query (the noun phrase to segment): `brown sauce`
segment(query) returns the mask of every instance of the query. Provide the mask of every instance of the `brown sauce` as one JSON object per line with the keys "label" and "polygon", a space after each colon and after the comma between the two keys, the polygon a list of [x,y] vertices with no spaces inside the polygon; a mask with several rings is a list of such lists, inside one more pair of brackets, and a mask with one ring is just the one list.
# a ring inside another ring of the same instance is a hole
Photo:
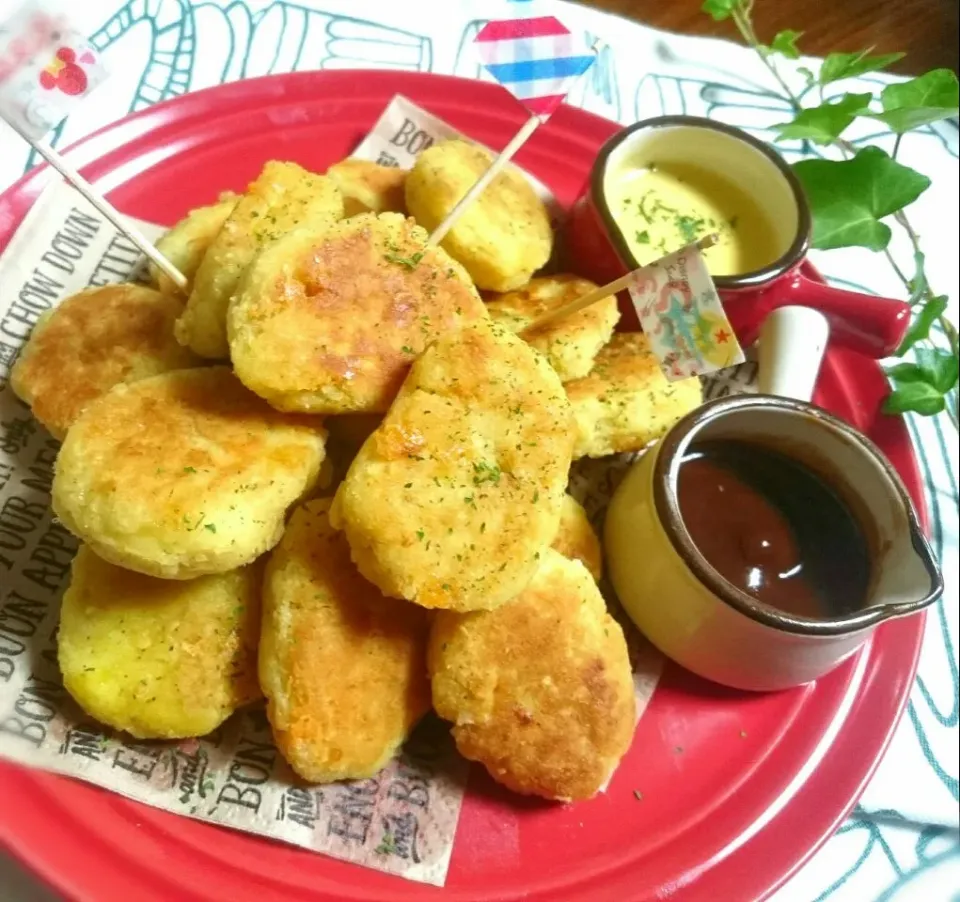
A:
{"label": "brown sauce", "polygon": [[722,440],[694,443],[680,464],[677,494],[682,518],[690,537],[704,557],[726,580],[765,604],[791,614],[823,620],[861,609],[866,601],[870,576],[869,547],[859,523],[838,495],[806,466],[766,448],[743,442]]}

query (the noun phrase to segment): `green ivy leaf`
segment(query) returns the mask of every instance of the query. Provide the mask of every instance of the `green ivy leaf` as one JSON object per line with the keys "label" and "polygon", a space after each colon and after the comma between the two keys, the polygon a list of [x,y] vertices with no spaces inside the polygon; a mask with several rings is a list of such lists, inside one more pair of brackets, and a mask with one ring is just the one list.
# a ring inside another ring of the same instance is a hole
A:
{"label": "green ivy leaf", "polygon": [[928,338],[930,330],[934,322],[945,313],[948,305],[948,298],[944,294],[933,298],[925,304],[913,319],[900,345],[895,354],[901,357],[917,343]]}
{"label": "green ivy leaf", "polygon": [[793,169],[805,188],[813,216],[813,247],[823,249],[858,246],[880,251],[888,245],[891,233],[889,227],[878,220],[907,206],[929,187],[931,181],[927,177],[893,160],[878,147],[865,147],[849,161],[803,160],[793,164]]}
{"label": "green ivy leaf", "polygon": [[890,368],[887,373],[897,387],[885,401],[884,410],[889,413],[912,411],[927,415],[939,413],[945,408],[945,395],[956,386],[960,372],[960,362],[952,352],[939,348],[917,348],[916,353],[916,363],[903,363]]}
{"label": "green ivy leaf", "polygon": [[833,53],[828,55],[821,66],[819,80],[821,85],[826,85],[839,80],[857,76],[870,72],[881,70],[893,63],[903,58],[905,54],[901,52],[871,56],[870,49],[852,53]]}
{"label": "green ivy leaf", "polygon": [[701,7],[702,11],[710,15],[716,21],[722,21],[731,17],[733,13],[739,5],[740,0],[704,0]]}
{"label": "green ivy leaf", "polygon": [[798,113],[792,122],[775,125],[780,139],[806,139],[822,145],[831,143],[860,115],[867,111],[872,98],[871,94],[847,94],[836,100],[824,103],[819,106],[805,109]]}
{"label": "green ivy leaf", "polygon": [[914,382],[924,382],[925,380],[923,371],[920,366],[915,363],[902,363],[891,367],[886,370],[888,376],[898,384]]}
{"label": "green ivy leaf", "polygon": [[933,387],[924,382],[905,382],[888,395],[883,404],[883,412],[889,414],[897,414],[909,412],[914,412],[924,415],[935,415],[945,410],[946,404],[944,396]]}
{"label": "green ivy leaf", "polygon": [[796,44],[797,40],[802,36],[802,33],[791,29],[786,29],[776,34],[770,46],[770,50],[780,54],[788,59],[797,60],[800,56],[800,52]]}
{"label": "green ivy leaf", "polygon": [[889,85],[881,93],[882,113],[870,113],[866,115],[886,123],[894,132],[900,134],[937,121],[957,116],[960,111],[960,89],[956,75],[949,69],[936,69],[907,82]]}
{"label": "green ivy leaf", "polygon": [[954,354],[941,348],[924,348],[916,348],[916,357],[917,363],[923,374],[923,381],[945,394],[951,390],[957,384],[960,373],[960,362]]}

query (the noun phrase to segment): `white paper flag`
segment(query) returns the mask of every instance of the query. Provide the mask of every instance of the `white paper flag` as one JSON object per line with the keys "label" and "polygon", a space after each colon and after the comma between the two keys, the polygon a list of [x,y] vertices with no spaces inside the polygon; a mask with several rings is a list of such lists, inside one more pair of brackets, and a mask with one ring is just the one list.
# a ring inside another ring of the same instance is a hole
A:
{"label": "white paper flag", "polygon": [[72,26],[66,16],[30,0],[16,9],[11,17],[0,23],[0,116],[30,139],[38,140],[61,121],[107,77],[107,71],[99,54],[86,38]]}

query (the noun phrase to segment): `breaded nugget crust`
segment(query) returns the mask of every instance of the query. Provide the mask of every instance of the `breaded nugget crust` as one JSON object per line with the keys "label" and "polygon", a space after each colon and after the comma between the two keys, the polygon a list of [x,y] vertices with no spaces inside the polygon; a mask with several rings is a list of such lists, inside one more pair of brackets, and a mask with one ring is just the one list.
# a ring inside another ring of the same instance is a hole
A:
{"label": "breaded nugget crust", "polygon": [[[523,338],[545,356],[564,382],[588,375],[599,350],[609,341],[620,315],[615,294],[569,316],[538,329]],[[558,275],[533,279],[523,288],[494,297],[487,305],[489,315],[515,332],[519,332],[542,315],[567,305],[597,287],[594,283],[573,275]]]}
{"label": "breaded nugget crust", "polygon": [[202,736],[217,728],[236,708],[260,697],[256,668],[262,570],[257,564],[231,572],[187,581],[162,580],[128,571],[104,561],[83,545],[73,562],[70,584],[63,598],[58,639],[58,654],[65,687],[85,711],[100,722],[140,738],[178,738]]}
{"label": "breaded nugget crust", "polygon": [[[188,284],[192,282],[209,247],[236,206],[239,197],[227,191],[217,203],[192,210],[157,241],[156,248],[187,278]],[[152,261],[148,266],[153,283],[162,291],[176,296],[181,289]]]}
{"label": "breaded nugget crust", "polygon": [[408,172],[394,166],[385,166],[362,159],[348,158],[330,167],[326,174],[336,182],[343,196],[344,206],[344,215],[348,217],[367,212],[379,213],[386,212],[404,213],[406,209],[404,188]]}
{"label": "breaded nugget crust", "polygon": [[228,330],[232,360],[239,379],[278,409],[312,413],[383,412],[390,406],[414,358],[436,337],[487,316],[485,308],[464,269],[439,248],[426,248],[427,232],[400,214],[362,215],[315,230],[296,230],[263,251],[248,271],[229,309]]}
{"label": "breaded nugget crust", "polygon": [[630,745],[635,723],[634,690],[626,643],[620,625],[607,613],[604,601],[586,568],[546,548],[534,579],[516,599],[494,611],[458,615],[441,611],[434,621],[428,655],[434,707],[440,716],[454,723],[453,734],[462,755],[483,764],[494,779],[515,791],[560,800],[587,799],[599,790]]}
{"label": "breaded nugget crust", "polygon": [[592,527],[585,511],[578,501],[567,493],[563,500],[559,528],[551,546],[556,551],[571,560],[580,560],[597,582],[602,578],[602,553],[600,541]]}
{"label": "breaded nugget crust", "polygon": [[598,354],[592,372],[584,378],[566,383],[564,387],[573,408],[578,430],[573,457],[601,457],[615,453],[639,450],[660,437],[677,421],[702,403],[702,389],[698,377],[670,383],[664,376],[643,333],[616,333],[611,340]]}
{"label": "breaded nugget crust", "polygon": [[280,414],[245,389],[225,367],[178,371],[116,388],[91,404],[71,428],[56,461],[52,492],[53,508],[63,524],[107,560],[133,570],[165,578],[186,579],[207,573],[221,573],[244,565],[274,546],[282,534],[285,510],[314,486],[324,455],[325,432],[315,422]]}
{"label": "breaded nugget crust", "polygon": [[372,777],[393,757],[417,721],[430,709],[430,691],[425,658],[430,614],[406,601],[386,598],[360,575],[352,562],[345,537],[331,528],[328,517],[329,500],[316,500],[294,511],[282,540],[270,557],[265,581],[263,630],[259,659],[259,671],[278,748],[297,774],[313,783]]}
{"label": "breaded nugget crust", "polygon": [[[509,291],[520,287],[550,259],[553,237],[548,212],[531,185],[518,169],[509,165],[462,214],[440,245],[463,264],[479,288],[495,291]],[[437,142],[420,154],[406,181],[407,209],[423,227],[432,232],[489,167],[493,157],[483,148],[458,139]]]}
{"label": "breaded nugget crust", "polygon": [[40,319],[21,352],[11,374],[11,385],[16,394],[30,406],[35,416],[56,438],[61,439],[87,405],[117,384],[131,382],[171,370],[195,366],[201,361],[190,351],[180,346],[173,335],[173,325],[183,306],[177,298],[138,285],[120,284],[85,290],[67,299]]}
{"label": "breaded nugget crust", "polygon": [[226,315],[229,302],[245,269],[260,249],[298,226],[311,227],[340,219],[343,215],[343,199],[333,180],[307,171],[293,163],[270,161],[240,199],[207,251],[197,271],[186,309],[176,325],[177,339],[205,358],[226,359],[229,351],[226,334]]}
{"label": "breaded nugget crust", "polygon": [[572,425],[560,381],[545,359],[509,331],[490,323],[479,323],[435,341],[416,362],[383,423],[364,444],[338,490],[331,517],[336,526],[345,530],[358,569],[387,595],[408,599],[426,607],[465,610],[494,608],[518,594],[536,569],[538,554],[555,536],[570,463]]}

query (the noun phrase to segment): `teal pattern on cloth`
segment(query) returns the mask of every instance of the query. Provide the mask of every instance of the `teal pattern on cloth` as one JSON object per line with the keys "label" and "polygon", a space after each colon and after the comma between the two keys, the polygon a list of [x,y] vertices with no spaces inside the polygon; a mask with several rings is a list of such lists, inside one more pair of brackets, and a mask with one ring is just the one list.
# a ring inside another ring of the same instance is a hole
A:
{"label": "teal pattern on cloth", "polygon": [[[71,14],[106,58],[113,75],[96,96],[49,136],[61,147],[129,113],[202,87],[271,73],[323,69],[382,68],[484,77],[470,43],[485,19],[495,17],[499,1],[425,0],[405,4],[380,0],[172,0],[86,0],[72,5]],[[945,418],[909,420],[931,515],[931,542],[944,570],[948,598],[929,613],[919,670],[906,714],[881,765],[852,816],[818,854],[773,897],[778,902],[861,902],[865,900],[943,902],[960,899],[960,815],[958,811],[960,680],[958,673],[958,438]],[[557,13],[568,27],[581,29],[591,44],[598,37],[606,41],[598,62],[574,90],[568,101],[599,115],[625,123],[665,114],[685,113],[713,117],[772,140],[771,126],[791,116],[752,53],[726,42],[669,35],[573,4],[557,3]],[[957,265],[958,123],[949,120],[905,137],[899,157],[932,177],[934,187],[916,203],[913,218],[923,238],[931,280],[950,296],[952,316],[957,317],[958,281]],[[901,290],[879,256],[857,249],[814,255],[814,261],[835,284],[896,296]],[[37,162],[32,152],[0,124],[0,191]],[[892,148],[893,136],[863,124],[851,139]],[[887,83],[881,75],[831,85],[828,96]],[[829,152],[798,140],[780,147],[791,160]],[[902,261],[909,261],[909,249],[895,240],[890,250]]]}

